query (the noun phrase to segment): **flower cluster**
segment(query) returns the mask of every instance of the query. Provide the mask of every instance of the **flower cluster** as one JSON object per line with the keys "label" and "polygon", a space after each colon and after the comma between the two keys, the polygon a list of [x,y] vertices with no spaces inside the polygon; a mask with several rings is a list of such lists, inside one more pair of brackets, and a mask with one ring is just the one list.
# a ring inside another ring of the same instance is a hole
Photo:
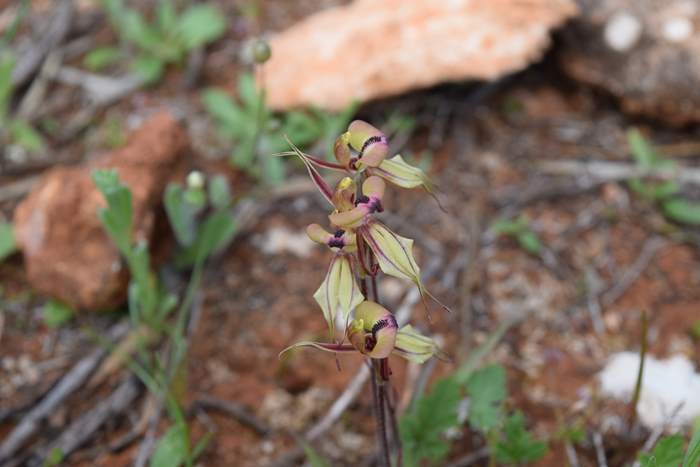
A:
{"label": "flower cluster", "polygon": [[[342,319],[345,329],[344,341],[331,343],[299,342],[286,350],[305,345],[332,352],[359,352],[373,359],[385,359],[392,353],[419,363],[441,353],[433,340],[420,334],[408,324],[400,329],[393,314],[378,303],[375,275],[379,272],[412,282],[418,287],[422,297],[433,297],[421,282],[420,271],[412,252],[413,240],[398,235],[375,217],[384,210],[383,200],[387,182],[405,188],[421,187],[432,194],[433,187],[425,173],[420,169],[405,162],[399,154],[388,160],[389,146],[386,136],[378,129],[363,121],[356,120],[350,124],[347,131],[336,140],[334,147],[337,164],[321,160],[302,152],[292,145],[293,150],[280,155],[297,155],[305,165],[311,178],[332,208],[328,217],[330,230],[313,223],[306,228],[310,239],[331,249],[333,255],[326,276],[314,296],[322,310],[332,337],[336,328],[336,320]],[[319,167],[344,172],[346,176],[331,190],[318,171]]]}

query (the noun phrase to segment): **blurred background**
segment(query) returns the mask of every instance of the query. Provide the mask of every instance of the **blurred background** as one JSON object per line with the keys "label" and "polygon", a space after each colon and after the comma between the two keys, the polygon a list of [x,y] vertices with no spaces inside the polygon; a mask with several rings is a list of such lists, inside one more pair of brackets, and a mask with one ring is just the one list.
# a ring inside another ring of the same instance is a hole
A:
{"label": "blurred background", "polygon": [[[419,365],[391,359],[392,379],[405,466],[700,466],[700,377],[700,126],[700,4],[694,0],[286,0],[0,0],[0,466],[75,466],[341,466],[378,465],[371,394],[363,358],[303,350],[278,358],[280,351],[298,341],[327,339],[327,326],[313,295],[326,274],[331,254],[308,239],[304,228],[313,222],[327,226],[328,207],[297,158],[271,156],[295,145],[319,159],[333,161],[333,143],[354,118],[370,122],[388,136],[391,153],[424,170],[435,183],[437,201],[420,189],[388,188],[381,220],[401,235],[415,240],[414,251],[427,287],[453,311],[427,310],[411,284],[380,275],[379,289],[384,305],[438,341],[450,358]],[[319,169],[331,187],[341,179],[337,172]]]}

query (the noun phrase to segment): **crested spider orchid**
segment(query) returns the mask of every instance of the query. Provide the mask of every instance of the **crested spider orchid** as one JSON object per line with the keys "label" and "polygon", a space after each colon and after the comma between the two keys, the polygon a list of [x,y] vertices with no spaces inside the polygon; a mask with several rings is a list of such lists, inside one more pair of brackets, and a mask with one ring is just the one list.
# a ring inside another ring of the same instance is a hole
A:
{"label": "crested spider orchid", "polygon": [[[388,160],[389,147],[386,135],[368,123],[356,119],[335,142],[334,151],[337,162],[327,162],[304,153],[290,143],[292,150],[278,155],[300,157],[312,180],[331,207],[328,230],[316,223],[307,227],[308,238],[330,248],[333,254],[328,270],[314,297],[323,312],[332,342],[298,342],[281,353],[301,347],[310,347],[337,354],[354,353],[366,356],[374,371],[372,382],[382,464],[389,467],[391,458],[385,417],[389,416],[390,426],[395,427],[395,416],[388,386],[391,373],[388,362],[389,355],[396,355],[418,364],[434,357],[445,358],[432,339],[421,334],[409,325],[399,326],[393,313],[379,303],[377,280],[379,272],[415,283],[424,301],[428,296],[441,305],[422,283],[419,268],[413,255],[413,240],[398,235],[375,217],[385,209],[383,200],[387,182],[403,188],[421,187],[434,196],[433,185],[422,170],[406,163],[399,154]],[[321,175],[318,169],[329,169],[343,172],[345,176],[332,190]],[[401,449],[397,442],[394,451],[397,464],[401,465]],[[344,329],[342,340],[333,339],[338,328]],[[398,439],[398,433],[394,433],[393,439]]]}

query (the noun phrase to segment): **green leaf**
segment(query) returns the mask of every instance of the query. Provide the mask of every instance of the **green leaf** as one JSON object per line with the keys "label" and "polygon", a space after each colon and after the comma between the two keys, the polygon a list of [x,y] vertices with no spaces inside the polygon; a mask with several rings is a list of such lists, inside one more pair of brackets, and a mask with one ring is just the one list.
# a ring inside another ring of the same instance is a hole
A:
{"label": "green leaf", "polygon": [[13,229],[13,225],[10,223],[0,221],[0,262],[12,254],[17,251],[17,247],[14,236]]}
{"label": "green leaf", "polygon": [[195,217],[198,210],[184,200],[184,189],[179,185],[172,183],[166,187],[164,198],[165,210],[178,243],[183,246],[189,246],[194,242],[196,235],[196,221]]}
{"label": "green leaf", "polygon": [[315,119],[305,112],[299,111],[291,111],[286,114],[282,127],[281,133],[288,136],[291,141],[296,145],[300,147],[306,146],[320,139],[323,134],[323,127],[319,120]]}
{"label": "green leaf", "polygon": [[684,456],[684,447],[685,441],[682,435],[674,435],[662,438],[656,445],[651,453],[642,453],[638,459],[642,467],[677,467],[682,463]]}
{"label": "green leaf", "polygon": [[238,96],[244,106],[251,116],[257,115],[257,110],[260,105],[261,98],[253,76],[251,73],[244,72],[239,75],[237,86],[238,88]]}
{"label": "green leaf", "polygon": [[645,169],[651,169],[657,167],[661,158],[655,150],[644,137],[638,129],[634,128],[627,132],[628,145],[633,156],[639,166]]}
{"label": "green leaf", "polygon": [[83,63],[85,67],[92,71],[99,71],[108,66],[116,62],[121,56],[121,52],[118,48],[112,47],[100,47],[94,49],[87,54],[83,60]]}
{"label": "green leaf", "polygon": [[547,447],[546,442],[534,439],[525,427],[523,413],[517,412],[506,420],[504,430],[504,434],[505,438],[499,441],[496,445],[494,451],[495,458],[500,462],[504,464],[518,464],[528,462],[532,462],[541,459],[547,453]]}
{"label": "green leaf", "polygon": [[115,170],[95,170],[92,175],[93,181],[104,196],[107,202],[107,207],[100,210],[98,214],[105,228],[112,239],[123,254],[127,255],[130,249],[130,240],[133,212],[131,191],[119,181],[118,175]]}
{"label": "green leaf", "polygon": [[42,313],[43,319],[47,326],[54,328],[60,327],[68,322],[73,317],[74,313],[73,309],[67,305],[55,300],[51,300],[44,305],[42,309]]}
{"label": "green leaf", "polygon": [[458,407],[461,397],[459,384],[452,378],[445,378],[436,382],[429,394],[419,399],[413,409],[405,414],[400,420],[399,431],[404,450],[405,464],[408,467],[421,465],[426,460],[437,462],[443,459],[449,453],[450,445],[441,437],[445,431],[458,425]]}
{"label": "green leaf", "polygon": [[215,209],[219,210],[227,208],[231,203],[231,190],[227,178],[222,175],[217,175],[212,177],[208,185],[208,196],[211,203]]}
{"label": "green leaf", "polygon": [[474,372],[466,384],[466,390],[470,397],[469,416],[469,423],[475,428],[485,433],[498,426],[503,416],[501,404],[507,394],[505,369],[499,365],[490,365]]}
{"label": "green leaf", "polygon": [[307,460],[312,467],[330,467],[330,464],[314,450],[312,446],[308,443],[302,440],[301,439],[301,443],[305,453]]}
{"label": "green leaf", "polygon": [[174,30],[177,26],[177,15],[172,0],[160,0],[156,13],[157,25],[159,30],[164,33]]}
{"label": "green leaf", "polygon": [[160,80],[164,71],[165,63],[160,59],[153,56],[145,55],[140,55],[132,62],[131,67],[134,73],[138,74],[147,84],[153,84]]}
{"label": "green leaf", "polygon": [[[164,55],[172,55],[172,46],[166,43],[163,38],[155,28],[148,24],[144,18],[135,10],[126,8],[122,6],[121,11],[118,15],[118,22],[117,27],[124,38],[129,41],[137,45],[142,51],[152,55],[160,56],[165,58]],[[177,57],[169,56],[171,60]]]}
{"label": "green leaf", "polygon": [[0,55],[0,122],[6,119],[9,108],[10,100],[13,92],[12,75],[15,63],[15,57],[12,53],[7,53],[3,51]]}
{"label": "green leaf", "polygon": [[58,447],[56,447],[50,451],[43,463],[43,467],[57,467],[61,465],[64,459],[64,455],[62,450]]}
{"label": "green leaf", "polygon": [[180,19],[178,27],[178,34],[187,50],[202,46],[217,39],[222,35],[226,28],[225,16],[211,6],[205,5],[194,5],[185,12]]}
{"label": "green leaf", "polygon": [[680,191],[680,186],[676,182],[672,181],[667,181],[657,185],[653,187],[653,191],[652,195],[654,200],[663,200],[672,196],[676,194]]}
{"label": "green leaf", "polygon": [[185,426],[179,423],[170,427],[162,437],[158,441],[153,455],[150,461],[150,467],[177,467],[183,464],[187,457],[187,447],[183,440],[186,435],[187,431]]}
{"label": "green leaf", "polygon": [[672,198],[662,203],[662,209],[666,217],[677,222],[690,225],[700,225],[700,203],[690,202],[680,198]]}
{"label": "green leaf", "polygon": [[284,160],[280,157],[271,156],[271,153],[264,152],[262,156],[263,168],[263,178],[266,183],[272,186],[280,185],[285,180],[285,169]]}
{"label": "green leaf", "polygon": [[235,135],[238,128],[249,126],[249,119],[255,117],[247,115],[231,98],[227,93],[222,90],[214,88],[211,88],[204,91],[202,95],[202,102],[205,110],[215,118],[225,129],[227,133]]}
{"label": "green leaf", "polygon": [[13,141],[25,149],[30,152],[40,152],[44,147],[44,142],[42,136],[36,130],[26,123],[20,120],[13,120],[8,128]]}
{"label": "green leaf", "polygon": [[522,232],[517,235],[517,240],[520,246],[526,251],[534,255],[539,255],[542,250],[542,245],[538,237],[532,230],[527,230]]}
{"label": "green leaf", "polygon": [[689,443],[688,449],[683,460],[682,467],[697,467],[700,463],[700,428],[697,428]]}
{"label": "green leaf", "polygon": [[200,260],[205,259],[211,254],[225,248],[232,239],[237,229],[236,223],[231,215],[227,212],[216,212],[208,216],[201,228],[200,235],[198,239],[198,251],[197,255]]}

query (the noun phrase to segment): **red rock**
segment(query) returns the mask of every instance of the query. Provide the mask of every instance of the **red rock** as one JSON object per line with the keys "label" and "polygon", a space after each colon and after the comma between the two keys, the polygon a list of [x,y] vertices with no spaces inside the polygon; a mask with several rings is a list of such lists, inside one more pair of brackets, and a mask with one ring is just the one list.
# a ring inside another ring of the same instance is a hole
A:
{"label": "red rock", "polygon": [[550,42],[549,31],[577,13],[576,3],[572,0],[443,0],[357,0],[349,5],[323,10],[271,39],[272,57],[265,65],[264,75],[269,105],[277,109],[313,105],[329,109],[341,109],[356,99],[362,101],[399,94],[412,89],[427,87],[446,81],[458,81],[470,79],[489,80],[521,69],[539,58]]}
{"label": "red rock", "polygon": [[98,168],[116,168],[122,181],[130,187],[133,195],[135,238],[151,238],[155,208],[161,201],[164,188],[171,174],[189,147],[186,132],[169,113],[159,113],[151,118],[132,134],[127,145],[83,166],[73,167],[57,167],[48,171],[37,186],[17,208],[14,214],[15,239],[23,253],[28,278],[32,286],[40,292],[57,298],[77,309],[101,310],[115,307],[125,301],[128,273],[115,247],[105,232],[97,216],[98,209],[106,204],[91,180],[91,172]]}
{"label": "red rock", "polygon": [[695,0],[583,0],[581,4],[582,15],[563,34],[563,47],[560,55],[564,71],[575,79],[604,89],[620,99],[622,106],[626,112],[651,116],[675,127],[700,122],[700,21],[700,4]]}

